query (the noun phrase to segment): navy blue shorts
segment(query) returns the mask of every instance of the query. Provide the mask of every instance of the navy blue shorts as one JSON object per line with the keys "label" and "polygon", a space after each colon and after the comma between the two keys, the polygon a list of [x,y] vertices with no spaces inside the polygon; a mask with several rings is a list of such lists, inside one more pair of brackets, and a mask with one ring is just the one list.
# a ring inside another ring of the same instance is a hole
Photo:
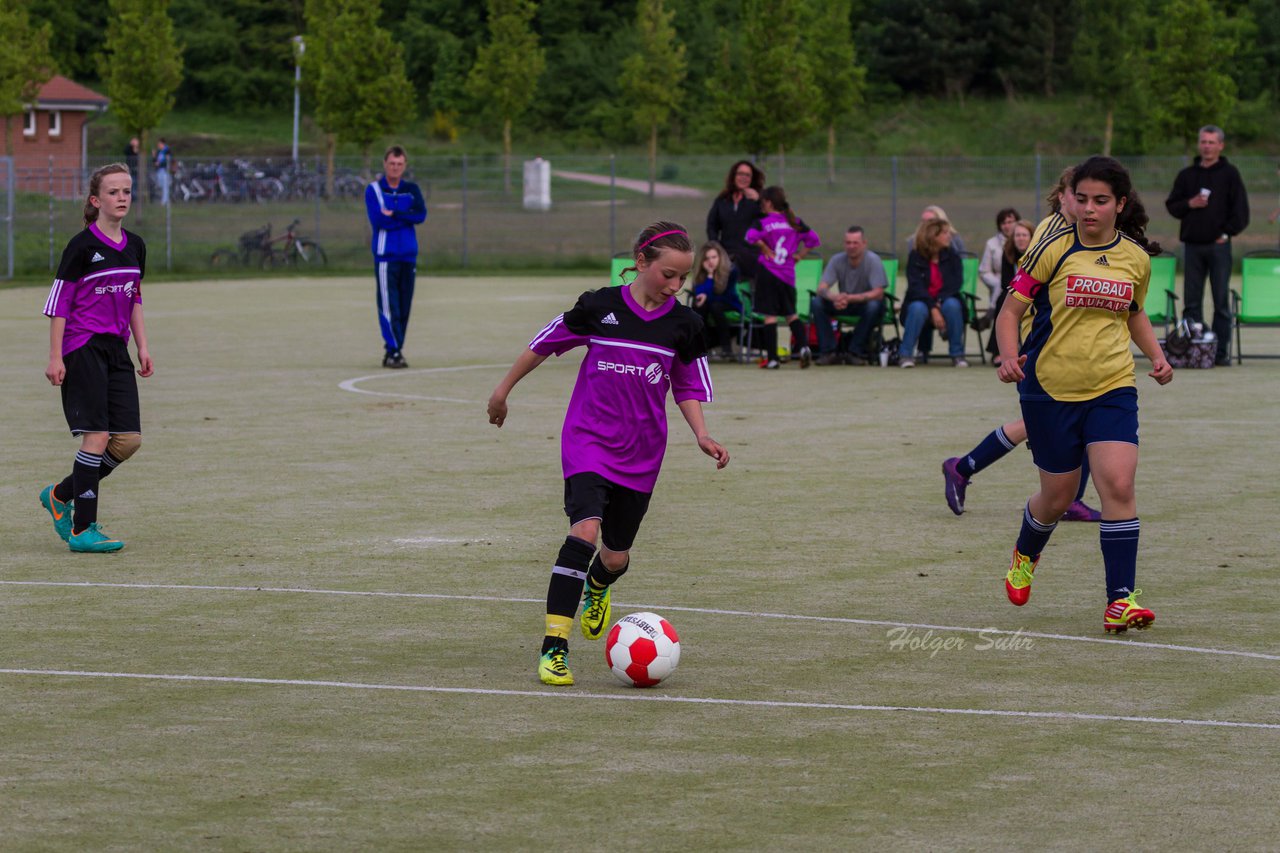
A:
{"label": "navy blue shorts", "polygon": [[1087,445],[1098,442],[1123,442],[1138,445],[1138,416],[1137,393],[1135,388],[1120,388],[1088,401],[1070,402],[1047,400],[1022,400],[1021,405],[1028,441],[1036,467],[1053,475],[1069,473],[1081,467]]}
{"label": "navy blue shorts", "polygon": [[611,551],[629,551],[649,506],[651,495],[613,483],[601,475],[591,472],[574,474],[565,480],[564,505],[571,526],[587,519],[596,518],[601,520],[601,541]]}

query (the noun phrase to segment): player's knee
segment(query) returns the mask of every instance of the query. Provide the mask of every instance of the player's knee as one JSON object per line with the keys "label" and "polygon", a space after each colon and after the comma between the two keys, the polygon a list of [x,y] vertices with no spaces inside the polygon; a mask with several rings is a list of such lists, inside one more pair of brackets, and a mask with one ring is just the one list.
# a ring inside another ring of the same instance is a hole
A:
{"label": "player's knee", "polygon": [[600,552],[600,559],[606,569],[612,573],[618,573],[629,565],[629,551],[613,551],[603,547]]}
{"label": "player's knee", "polygon": [[87,452],[95,454],[102,454],[106,449],[109,442],[109,437],[107,433],[95,433],[81,433],[81,449]]}
{"label": "player's knee", "polygon": [[130,458],[141,448],[141,435],[137,433],[128,433],[111,435],[107,443],[106,448],[114,458],[122,462]]}
{"label": "player's knee", "polygon": [[600,523],[599,519],[585,519],[572,525],[570,531],[570,535],[586,541],[594,545],[599,540]]}

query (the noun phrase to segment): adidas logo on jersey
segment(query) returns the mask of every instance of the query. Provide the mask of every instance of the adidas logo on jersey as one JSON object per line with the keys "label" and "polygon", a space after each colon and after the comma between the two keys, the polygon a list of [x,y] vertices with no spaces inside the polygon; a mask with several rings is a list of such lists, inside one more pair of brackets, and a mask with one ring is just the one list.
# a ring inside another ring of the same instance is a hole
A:
{"label": "adidas logo on jersey", "polygon": [[602,324],[617,325],[621,325],[613,312],[611,312],[601,320]]}
{"label": "adidas logo on jersey", "polygon": [[95,251],[91,259],[91,263],[95,263],[106,259],[99,253]]}
{"label": "adidas logo on jersey", "polygon": [[1108,266],[1109,268],[1109,263],[1105,255],[1101,255],[1094,261],[1095,265]]}

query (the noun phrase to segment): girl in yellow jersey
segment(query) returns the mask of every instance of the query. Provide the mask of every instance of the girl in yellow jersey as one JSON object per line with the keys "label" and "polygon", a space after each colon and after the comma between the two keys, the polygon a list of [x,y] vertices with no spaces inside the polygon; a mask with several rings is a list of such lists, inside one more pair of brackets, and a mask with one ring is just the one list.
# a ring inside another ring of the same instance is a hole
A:
{"label": "girl in yellow jersey", "polygon": [[[1087,457],[1102,503],[1100,541],[1105,569],[1108,605],[1104,614],[1104,632],[1148,627],[1155,619],[1153,612],[1136,604],[1135,576],[1139,532],[1134,485],[1138,456],[1137,392],[1130,344],[1134,342],[1153,365],[1149,375],[1163,386],[1174,376],[1142,308],[1150,278],[1150,256],[1161,251],[1144,236],[1148,217],[1123,165],[1109,157],[1091,157],[1077,168],[1072,182],[1077,220],[1073,226],[1047,234],[1024,258],[995,326],[1003,360],[997,372],[1002,382],[1017,382],[1029,443],[1040,474],[1040,490],[1028,501],[1005,585],[1010,602],[1020,606],[1028,602],[1034,570],[1056,524],[1077,493],[1082,461]],[[1030,330],[1019,352],[1019,325],[1028,307],[1036,306]]]}

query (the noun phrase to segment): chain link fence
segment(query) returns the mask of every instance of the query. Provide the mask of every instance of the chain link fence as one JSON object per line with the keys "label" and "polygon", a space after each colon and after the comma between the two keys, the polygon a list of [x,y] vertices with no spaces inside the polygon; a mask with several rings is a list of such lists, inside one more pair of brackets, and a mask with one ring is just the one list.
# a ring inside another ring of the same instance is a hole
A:
{"label": "chain link fence", "polygon": [[[420,272],[604,268],[609,256],[628,249],[634,234],[657,217],[681,222],[697,237],[703,237],[707,212],[734,158],[723,156],[675,156],[659,158],[655,193],[650,197],[647,159],[642,156],[581,155],[551,158],[551,209],[530,211],[523,206],[522,157],[514,158],[508,175],[499,156],[411,156],[408,178],[421,184],[430,216],[418,230],[421,247]],[[330,270],[366,271],[371,263],[361,161],[339,160],[335,169],[333,194],[327,193],[328,176],[318,160],[294,165],[225,157],[221,162],[183,162],[173,178],[170,205],[160,204],[154,183],[132,212],[127,225],[147,238],[151,272],[235,274],[235,267],[210,264],[218,249],[238,251],[242,235],[270,226],[279,247],[289,225],[296,221],[295,234],[321,244]],[[830,172],[824,156],[761,160],[769,182],[784,185],[794,210],[823,238],[823,254],[838,250],[848,225],[863,225],[872,248],[901,255],[925,205],[943,207],[971,251],[978,251],[993,232],[995,211],[1010,205],[1033,222],[1048,212],[1042,198],[1070,158],[892,157],[838,158]],[[10,276],[53,272],[63,245],[79,229],[87,176],[83,170],[13,169],[11,161],[0,160],[9,235],[2,266]],[[1150,235],[1170,250],[1178,250],[1177,221],[1167,215],[1163,202],[1176,174],[1190,160],[1176,157],[1125,158],[1151,217]],[[1236,254],[1277,245],[1277,229],[1266,222],[1280,187],[1273,159],[1243,156],[1230,160],[1242,171],[1252,204],[1252,225],[1238,240]],[[248,269],[256,271],[268,253],[248,255]]]}

